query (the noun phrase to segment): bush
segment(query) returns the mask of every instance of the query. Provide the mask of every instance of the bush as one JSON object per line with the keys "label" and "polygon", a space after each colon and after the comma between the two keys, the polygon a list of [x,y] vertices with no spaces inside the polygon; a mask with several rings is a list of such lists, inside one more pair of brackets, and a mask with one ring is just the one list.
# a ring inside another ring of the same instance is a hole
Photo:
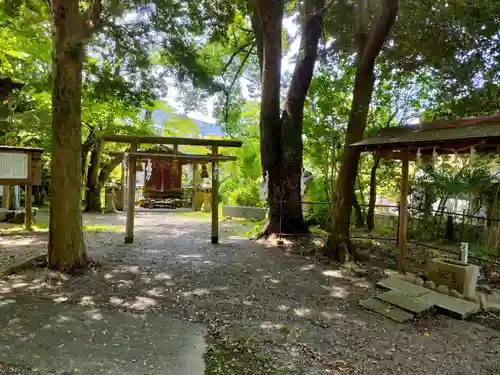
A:
{"label": "bush", "polygon": [[250,180],[241,180],[236,184],[232,186],[231,185],[231,189],[227,188],[221,195],[223,194],[222,201],[229,204],[242,206],[263,207],[264,203],[260,199],[259,185],[258,181]]}

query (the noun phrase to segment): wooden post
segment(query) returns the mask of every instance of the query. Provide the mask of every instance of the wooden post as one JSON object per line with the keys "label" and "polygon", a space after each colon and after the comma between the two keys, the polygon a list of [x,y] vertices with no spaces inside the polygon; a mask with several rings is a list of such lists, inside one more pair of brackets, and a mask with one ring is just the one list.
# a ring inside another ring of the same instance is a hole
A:
{"label": "wooden post", "polygon": [[[136,157],[132,156],[128,156],[128,160],[127,161],[128,165],[127,192],[127,207],[126,228],[125,243],[133,243],[134,231],[134,220],[135,202],[136,180]],[[131,152],[135,152],[137,148],[137,144],[132,143],[130,149]]]}
{"label": "wooden post", "polygon": [[196,205],[197,201],[196,200],[197,190],[197,186],[198,182],[197,179],[198,165],[197,163],[193,163],[192,165],[193,171],[193,177],[192,181],[193,187],[192,209],[194,211],[196,211]]}
{"label": "wooden post", "polygon": [[399,220],[398,240],[399,254],[398,263],[398,267],[400,272],[406,272],[407,268],[407,237],[408,215],[408,203],[407,198],[408,194],[409,174],[409,160],[406,156],[402,161],[402,169],[400,195]]}
{"label": "wooden post", "polygon": [[10,195],[9,185],[3,185],[2,202],[2,208],[7,209],[9,209]]}
{"label": "wooden post", "polygon": [[[218,215],[218,200],[219,178],[219,172],[218,161],[212,161],[212,195],[211,199],[212,217],[212,230],[211,243],[216,245],[219,241]],[[217,156],[218,150],[218,146],[212,146],[212,156]]]}
{"label": "wooden post", "polygon": [[32,226],[32,186],[32,184],[25,185],[25,203],[24,207],[25,215],[25,227],[27,230],[31,230]]}
{"label": "wooden post", "polygon": [[126,212],[127,202],[127,180],[126,167],[124,162],[122,159],[121,166],[121,170],[122,176],[121,174],[122,190],[122,208],[123,212]]}

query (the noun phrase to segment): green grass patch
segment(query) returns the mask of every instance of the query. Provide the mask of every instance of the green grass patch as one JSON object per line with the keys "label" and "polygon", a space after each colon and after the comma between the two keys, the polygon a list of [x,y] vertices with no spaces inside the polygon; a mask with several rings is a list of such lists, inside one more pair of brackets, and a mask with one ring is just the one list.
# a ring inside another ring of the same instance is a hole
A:
{"label": "green grass patch", "polygon": [[83,230],[87,232],[122,232],[124,231],[124,227],[123,225],[115,224],[116,225],[108,224],[88,224],[90,225],[85,225],[83,226]]}

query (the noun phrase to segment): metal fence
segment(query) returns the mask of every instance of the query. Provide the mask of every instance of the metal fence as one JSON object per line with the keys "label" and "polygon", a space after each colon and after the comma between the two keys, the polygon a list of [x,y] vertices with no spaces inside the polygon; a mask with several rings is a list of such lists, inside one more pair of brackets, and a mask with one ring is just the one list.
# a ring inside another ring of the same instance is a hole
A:
{"label": "metal fence", "polygon": [[[460,243],[467,242],[471,253],[471,259],[498,264],[491,258],[497,258],[500,251],[500,219],[491,218],[468,214],[464,212],[459,213],[449,212],[445,210],[424,210],[420,208],[409,206],[407,238],[411,243],[458,255]],[[351,239],[364,239],[397,241],[399,227],[398,223],[399,205],[375,205],[375,229],[369,234],[364,226],[357,229],[354,209],[351,218]],[[303,208],[307,213],[306,217],[315,219],[314,223],[327,232],[332,225],[328,221],[331,202],[321,202],[301,201]],[[368,205],[360,205],[365,222]],[[325,233],[318,233],[313,231],[307,235],[325,237]]]}

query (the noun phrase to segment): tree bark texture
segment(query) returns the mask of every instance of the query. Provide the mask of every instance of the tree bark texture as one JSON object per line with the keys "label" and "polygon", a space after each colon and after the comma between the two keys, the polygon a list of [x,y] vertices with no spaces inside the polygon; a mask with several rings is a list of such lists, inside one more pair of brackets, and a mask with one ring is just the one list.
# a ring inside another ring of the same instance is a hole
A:
{"label": "tree bark texture", "polygon": [[323,28],[323,16],[324,0],[306,0],[305,13],[300,49],[285,102],[281,118],[282,168],[283,175],[282,177],[283,205],[281,214],[282,218],[282,232],[300,234],[307,233],[308,229],[303,217],[300,190],[303,162],[303,119],[305,99],[312,79],[317,55],[319,42]]}
{"label": "tree bark texture", "polygon": [[367,229],[371,232],[375,227],[375,209],[377,192],[376,187],[376,179],[378,167],[380,163],[380,157],[375,155],[374,156],[374,163],[371,170],[370,181],[369,203],[367,215],[366,219]]}
{"label": "tree bark texture", "polygon": [[262,26],[263,50],[262,78],[260,124],[260,147],[262,170],[263,175],[267,175],[268,181],[269,224],[267,230],[270,234],[281,232],[280,225],[280,207],[282,199],[281,184],[281,132],[280,109],[280,95],[282,35],[282,21],[284,9],[284,1],[257,0],[256,6]]}
{"label": "tree bark texture", "polygon": [[308,89],[311,82],[317,55],[319,41],[323,27],[324,0],[310,0],[306,1],[304,22],[300,50],[281,116],[279,112],[279,101],[281,53],[281,26],[283,14],[283,5],[281,1],[276,3],[260,0],[257,5],[257,10],[262,23],[263,53],[261,117],[261,156],[263,173],[268,175],[269,223],[265,234],[279,233],[302,234],[309,232],[303,217],[300,190],[300,184],[302,172],[303,144],[302,139],[303,109]]}
{"label": "tree bark texture", "polygon": [[[328,239],[325,249],[325,253],[344,263],[350,256],[356,255],[354,249],[350,246],[349,235],[351,205],[353,200],[354,186],[357,174],[360,155],[359,150],[347,146],[362,139],[364,132],[375,79],[374,68],[376,59],[392,27],[398,11],[399,1],[395,0],[384,0],[381,5],[381,9],[370,34],[365,33],[366,25],[358,25],[358,33],[357,38],[358,48],[357,65],[350,116],[348,122],[347,134],[344,147],[343,161],[340,168],[337,182],[335,206],[332,231]],[[363,20],[364,12],[360,13],[359,19]]]}
{"label": "tree bark texture", "polygon": [[91,153],[87,176],[86,187],[86,194],[85,201],[86,205],[85,212],[102,212],[101,202],[101,198],[100,194],[101,190],[99,183],[99,169],[101,153],[101,148],[102,142],[97,140],[94,144]]}
{"label": "tree bark texture", "polygon": [[352,206],[354,210],[355,218],[355,222],[356,228],[362,228],[364,225],[364,216],[363,211],[359,203],[355,194],[354,192],[353,194],[353,199]]}
{"label": "tree bark texture", "polygon": [[81,103],[82,83],[82,64],[84,53],[84,46],[81,39],[83,23],[81,18],[78,0],[51,0],[51,9],[53,24],[53,64],[52,77],[53,81],[52,96],[52,160],[51,169],[52,173],[48,259],[49,267],[64,271],[68,271],[86,265],[87,259],[82,230],[81,201],[82,159]]}

